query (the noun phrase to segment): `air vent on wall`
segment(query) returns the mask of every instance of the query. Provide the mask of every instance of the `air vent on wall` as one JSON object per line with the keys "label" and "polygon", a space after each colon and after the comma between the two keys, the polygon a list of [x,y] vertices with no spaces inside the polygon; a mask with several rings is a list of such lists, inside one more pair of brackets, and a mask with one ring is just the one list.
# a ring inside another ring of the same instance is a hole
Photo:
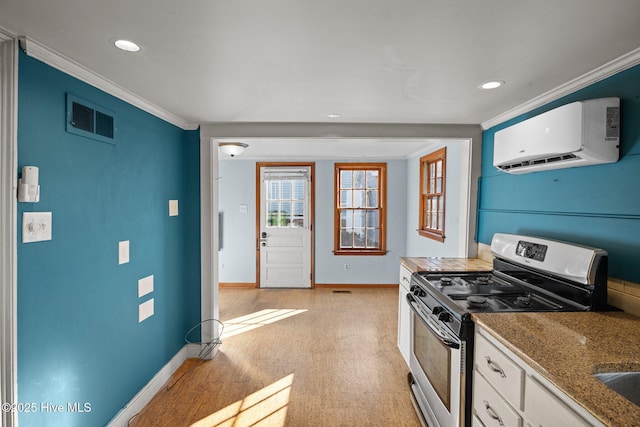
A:
{"label": "air vent on wall", "polygon": [[112,144],[115,144],[115,133],[116,129],[115,124],[114,114],[108,110],[81,99],[71,94],[67,94],[67,107],[66,128],[67,132]]}

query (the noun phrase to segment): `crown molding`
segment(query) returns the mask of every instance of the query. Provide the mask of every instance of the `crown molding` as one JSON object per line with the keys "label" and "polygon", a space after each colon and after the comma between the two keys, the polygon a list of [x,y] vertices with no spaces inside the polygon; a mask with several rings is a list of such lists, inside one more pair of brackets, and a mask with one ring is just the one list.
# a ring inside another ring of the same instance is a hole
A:
{"label": "crown molding", "polygon": [[491,119],[486,121],[481,124],[483,131],[525,113],[570,94],[636,65],[640,64],[640,47],[611,61],[587,73],[526,102]]}
{"label": "crown molding", "polygon": [[157,117],[185,130],[194,130],[198,128],[198,125],[189,123],[181,118],[167,111],[98,74],[79,63],[44,45],[28,37],[20,37],[21,46],[28,55],[72,76],[101,90],[143,110]]}
{"label": "crown molding", "polygon": [[13,33],[3,27],[0,26],[0,42],[10,40],[17,38],[16,37]]}

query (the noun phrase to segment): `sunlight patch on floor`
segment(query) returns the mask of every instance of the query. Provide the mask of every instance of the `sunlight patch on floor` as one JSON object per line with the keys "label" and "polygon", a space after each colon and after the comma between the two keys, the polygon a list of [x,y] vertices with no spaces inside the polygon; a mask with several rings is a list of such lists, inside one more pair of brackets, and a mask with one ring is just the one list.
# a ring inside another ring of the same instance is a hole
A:
{"label": "sunlight patch on floor", "polygon": [[302,313],[309,310],[303,309],[266,309],[251,314],[224,321],[224,329],[221,338],[226,338],[258,328]]}
{"label": "sunlight patch on floor", "polygon": [[294,373],[285,377],[258,391],[192,424],[191,427],[247,427],[251,426],[276,427],[284,427]]}

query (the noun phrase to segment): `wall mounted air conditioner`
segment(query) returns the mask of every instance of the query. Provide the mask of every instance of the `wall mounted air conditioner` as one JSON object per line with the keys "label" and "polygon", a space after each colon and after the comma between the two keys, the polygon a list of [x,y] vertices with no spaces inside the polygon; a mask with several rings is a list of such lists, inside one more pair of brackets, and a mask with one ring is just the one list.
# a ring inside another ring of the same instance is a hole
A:
{"label": "wall mounted air conditioner", "polygon": [[619,155],[620,121],[620,98],[602,98],[571,103],[531,118],[494,133],[494,166],[505,172],[515,174],[616,162]]}

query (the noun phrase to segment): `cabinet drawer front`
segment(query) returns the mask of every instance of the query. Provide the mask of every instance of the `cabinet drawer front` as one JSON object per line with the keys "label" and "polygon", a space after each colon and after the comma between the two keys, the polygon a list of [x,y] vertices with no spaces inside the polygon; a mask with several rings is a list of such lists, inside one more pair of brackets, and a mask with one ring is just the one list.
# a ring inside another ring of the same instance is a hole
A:
{"label": "cabinet drawer front", "polygon": [[575,412],[545,387],[533,378],[527,375],[526,380],[524,403],[524,415],[530,424],[535,427],[568,426],[590,426],[590,424]]}
{"label": "cabinet drawer front", "polygon": [[412,275],[411,271],[402,265],[401,265],[400,269],[399,280],[399,284],[408,290],[409,290],[410,286],[411,276]]}
{"label": "cabinet drawer front", "polygon": [[472,418],[471,423],[471,427],[485,427],[482,423],[477,416],[473,415]]}
{"label": "cabinet drawer front", "polygon": [[475,416],[479,418],[483,425],[487,427],[519,427],[523,424],[520,416],[493,388],[481,374],[476,371],[473,379],[474,383],[473,388],[473,412]]}
{"label": "cabinet drawer front", "polygon": [[475,354],[474,361],[477,370],[482,373],[487,380],[515,407],[519,409],[523,409],[523,399],[524,373],[523,369],[505,355],[486,339],[482,335],[476,334]]}

